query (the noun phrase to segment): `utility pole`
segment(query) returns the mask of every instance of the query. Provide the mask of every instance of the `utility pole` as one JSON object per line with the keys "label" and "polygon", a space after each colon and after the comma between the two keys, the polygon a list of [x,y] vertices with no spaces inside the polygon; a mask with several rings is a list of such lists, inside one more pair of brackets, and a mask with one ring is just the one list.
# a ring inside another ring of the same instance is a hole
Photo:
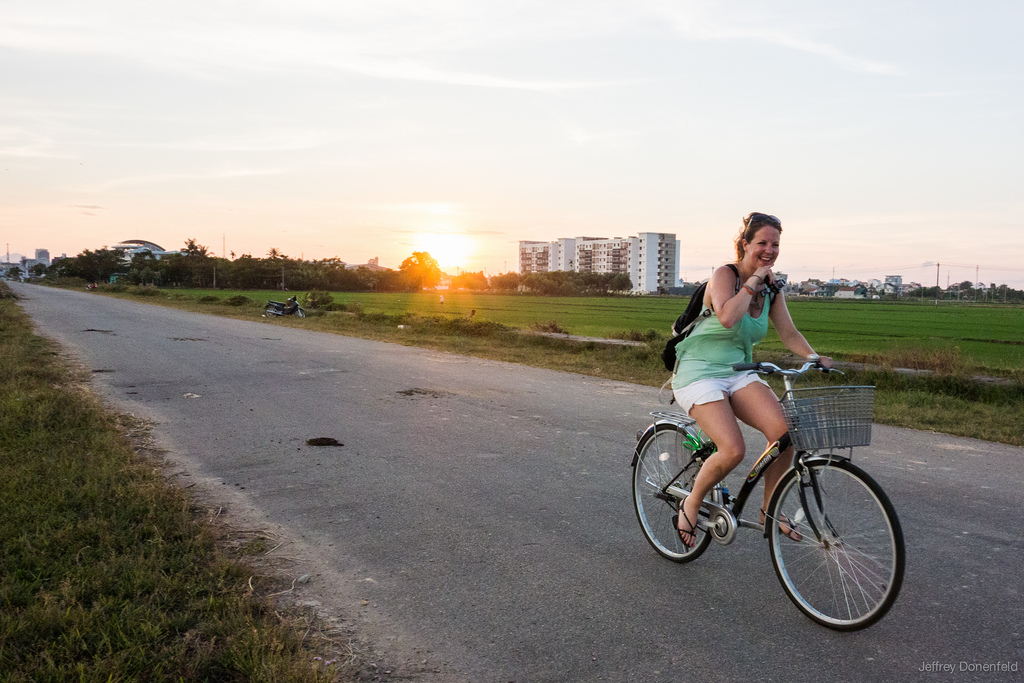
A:
{"label": "utility pole", "polygon": [[977,302],[977,293],[979,281],[978,279],[979,275],[979,271],[980,267],[976,264],[976,275],[974,291],[974,301]]}
{"label": "utility pole", "polygon": [[936,266],[937,269],[936,274],[936,296],[935,305],[938,306],[939,292],[939,273],[940,263],[937,263]]}

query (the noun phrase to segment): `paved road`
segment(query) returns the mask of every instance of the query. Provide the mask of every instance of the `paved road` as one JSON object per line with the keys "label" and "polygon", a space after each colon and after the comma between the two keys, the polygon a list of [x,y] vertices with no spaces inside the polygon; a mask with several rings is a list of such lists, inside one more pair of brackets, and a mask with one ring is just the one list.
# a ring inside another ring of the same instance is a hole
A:
{"label": "paved road", "polygon": [[[43,332],[60,340],[94,371],[95,385],[123,409],[151,416],[183,473],[208,485],[231,509],[290,538],[313,578],[301,593],[356,624],[400,677],[428,681],[791,681],[1020,680],[1024,663],[1022,577],[1024,510],[1021,449],[927,433],[876,426],[874,444],[855,458],[887,488],[902,518],[908,547],[908,568],[901,598],[884,621],[862,633],[840,634],[818,627],[798,613],[781,591],[768,560],[767,544],[753,532],[742,532],[731,547],[713,546],[698,562],[681,566],[662,560],[647,546],[636,525],[629,490],[629,459],[634,434],[657,404],[656,391],[622,383],[283,327],[270,322],[221,319],[75,292],[17,285],[24,306]],[[312,448],[304,443],[311,437],[336,437],[342,448]],[[1016,672],[961,671],[1002,662]],[[953,674],[926,670],[937,663],[953,665]]]}

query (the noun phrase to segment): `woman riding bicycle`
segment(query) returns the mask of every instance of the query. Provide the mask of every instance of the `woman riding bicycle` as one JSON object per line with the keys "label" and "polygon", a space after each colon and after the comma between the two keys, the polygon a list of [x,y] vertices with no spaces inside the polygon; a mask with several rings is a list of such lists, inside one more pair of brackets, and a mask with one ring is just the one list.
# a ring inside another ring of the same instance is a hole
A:
{"label": "woman riding bicycle", "polygon": [[[752,362],[752,346],[764,339],[770,319],[786,348],[802,358],[816,353],[793,323],[782,292],[772,295],[776,287],[772,269],[778,256],[782,224],[776,216],[755,212],[743,219],[743,228],[735,241],[737,257],[736,267],[722,266],[714,271],[702,303],[715,314],[703,320],[676,347],[678,360],[672,382],[675,399],[719,449],[704,462],[694,482],[691,493],[680,507],[676,528],[687,547],[694,544],[700,505],[706,494],[743,460],[746,449],[737,419],[762,432],[772,444],[788,431],[778,400],[771,388],[755,372],[734,372],[732,365]],[[789,466],[789,457],[778,457],[766,471],[762,515],[778,480]],[[820,357],[821,365],[832,367],[832,358]],[[796,538],[800,534],[787,526],[787,533]]]}

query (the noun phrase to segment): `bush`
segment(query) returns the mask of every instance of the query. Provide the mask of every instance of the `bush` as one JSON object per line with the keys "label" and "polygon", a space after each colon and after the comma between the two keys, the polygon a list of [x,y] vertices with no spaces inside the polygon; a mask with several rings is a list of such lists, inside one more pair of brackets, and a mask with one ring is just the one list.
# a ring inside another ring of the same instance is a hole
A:
{"label": "bush", "polygon": [[630,330],[627,332],[621,332],[608,335],[611,337],[629,341],[646,342],[651,342],[657,340],[662,336],[656,330],[650,329],[645,332],[643,332],[636,330]]}
{"label": "bush", "polygon": [[414,326],[418,329],[422,329],[426,332],[450,335],[457,335],[473,337],[492,337],[504,332],[508,332],[514,329],[493,321],[474,322],[465,318],[456,318],[434,317],[415,322]]}
{"label": "bush", "polygon": [[334,302],[322,307],[321,310],[326,311],[347,311],[348,307],[344,303],[338,302]]}
{"label": "bush", "polygon": [[133,286],[128,289],[128,293],[138,296],[156,296],[161,294],[160,290],[154,287],[143,287]]}
{"label": "bush", "polygon": [[302,308],[313,310],[318,309],[322,309],[334,303],[331,293],[314,290],[305,294],[301,302]]}
{"label": "bush", "polygon": [[245,305],[253,302],[253,300],[243,295],[237,295],[227,299],[223,301],[223,304],[229,306],[234,306],[236,307]]}
{"label": "bush", "polygon": [[544,323],[538,322],[531,323],[531,327],[534,331],[546,333],[550,333],[569,334],[566,330],[560,327],[556,321],[549,321]]}
{"label": "bush", "polygon": [[88,283],[84,278],[78,277],[57,277],[51,276],[42,280],[41,284],[54,287],[71,288],[80,289],[85,287]]}

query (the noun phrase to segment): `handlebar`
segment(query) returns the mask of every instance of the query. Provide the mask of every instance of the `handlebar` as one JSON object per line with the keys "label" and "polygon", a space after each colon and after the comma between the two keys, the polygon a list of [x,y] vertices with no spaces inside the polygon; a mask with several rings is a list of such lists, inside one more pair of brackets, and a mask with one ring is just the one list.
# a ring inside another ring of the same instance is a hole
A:
{"label": "handlebar", "polygon": [[802,375],[812,369],[816,369],[825,373],[835,372],[833,373],[846,374],[833,368],[827,368],[821,364],[817,355],[808,356],[808,360],[799,368],[793,368],[785,369],[769,362],[735,364],[732,366],[735,371],[753,371],[759,374],[780,374],[787,377],[794,377]]}

